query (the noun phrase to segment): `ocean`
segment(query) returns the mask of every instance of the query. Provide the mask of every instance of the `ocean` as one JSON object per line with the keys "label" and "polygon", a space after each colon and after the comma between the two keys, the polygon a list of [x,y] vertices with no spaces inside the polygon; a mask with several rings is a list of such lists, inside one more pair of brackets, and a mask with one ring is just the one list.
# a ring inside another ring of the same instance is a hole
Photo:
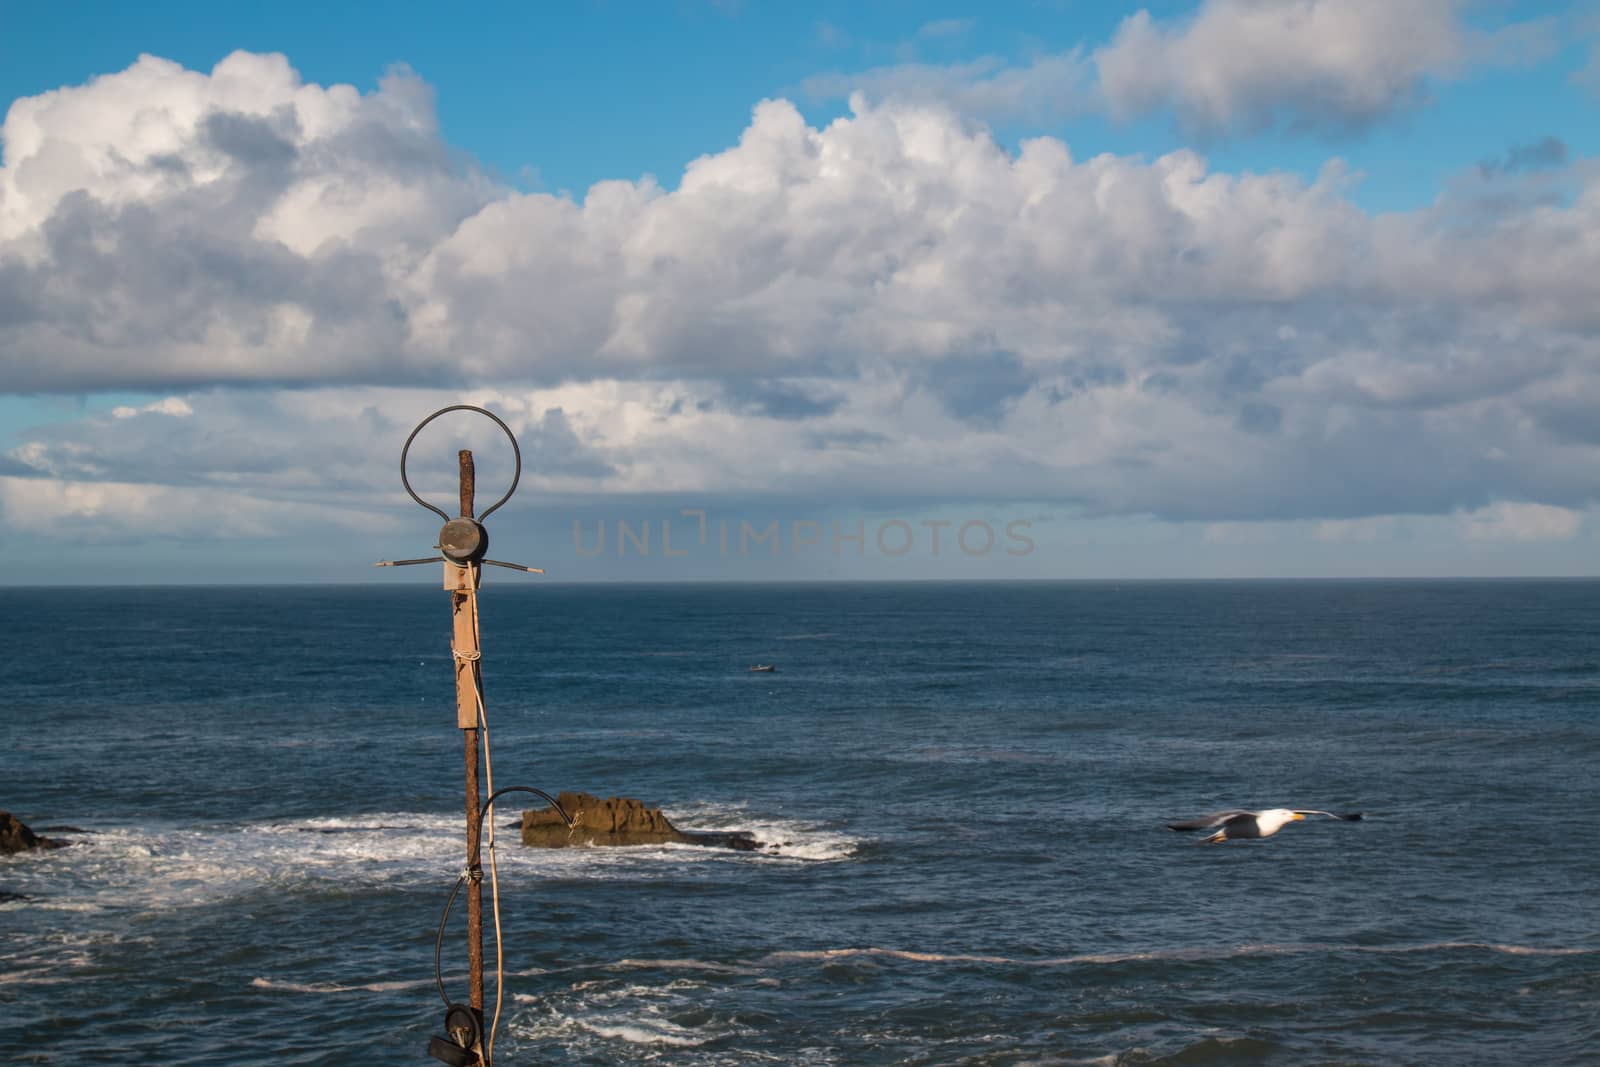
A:
{"label": "ocean", "polygon": [[[689,829],[748,829],[771,848],[745,853],[683,846],[532,851],[502,831],[498,852],[507,976],[496,1063],[541,1065],[1600,1064],[1600,581],[941,583],[573,586],[489,573],[480,603],[495,783],[638,797]],[[34,827],[77,826],[70,849],[1,859],[0,954],[0,1061],[9,1064],[422,1064],[444,1014],[433,976],[434,927],[462,862],[462,748],[454,717],[448,596],[432,583],[316,587],[8,589],[0,625],[0,804]],[[1363,822],[1296,822],[1271,839],[1204,846],[1162,824],[1226,807],[1361,810]],[[444,951],[446,991],[466,1000],[464,927],[458,906]],[[507,797],[496,825],[513,823],[529,798]]]}

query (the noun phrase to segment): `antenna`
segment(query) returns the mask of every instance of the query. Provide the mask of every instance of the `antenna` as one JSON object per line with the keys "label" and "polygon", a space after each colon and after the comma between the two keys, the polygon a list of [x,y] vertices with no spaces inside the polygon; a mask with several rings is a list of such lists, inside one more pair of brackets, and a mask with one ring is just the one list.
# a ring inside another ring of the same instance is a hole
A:
{"label": "antenna", "polygon": [[[484,1008],[481,837],[484,819],[488,818],[492,873],[494,852],[493,801],[497,795],[515,790],[534,793],[547,799],[570,825],[565,812],[543,791],[514,786],[494,792],[482,695],[481,654],[477,598],[483,564],[541,575],[541,569],[484,558],[490,541],[482,521],[510,499],[521,477],[521,454],[515,436],[502,419],[482,407],[460,404],[444,407],[422,420],[407,438],[401,454],[401,482],[413,500],[445,521],[434,546],[442,555],[416,559],[380,561],[378,567],[443,562],[443,588],[450,593],[453,626],[452,655],[456,686],[457,727],[462,731],[466,790],[466,864],[447,903],[436,948],[440,947],[451,904],[465,881],[467,892],[469,989],[470,1006],[451,1003],[445,995],[436,952],[436,976],[446,1007],[445,1029],[450,1039],[433,1037],[428,1052],[435,1058],[457,1067],[491,1063],[494,1025],[484,1032]],[[442,415],[455,411],[477,412],[496,423],[509,439],[516,462],[510,488],[478,518],[474,516],[476,474],[472,451],[464,449],[458,452],[460,514],[454,518],[416,493],[408,478],[407,461],[412,443],[426,426]],[[481,742],[490,795],[485,802],[479,780]],[[496,894],[497,971],[504,971],[499,962],[498,898]],[[497,987],[496,1019],[498,1023],[500,991]]]}
{"label": "antenna", "polygon": [[[442,556],[378,562],[377,567],[405,566],[437,562],[454,563],[458,568],[475,567],[481,563],[529,573],[544,574],[542,569],[484,558],[488,545],[488,535],[481,522],[508,501],[516,490],[521,474],[521,455],[517,440],[505,422],[488,410],[477,406],[461,404],[442,408],[423,419],[412,431],[402,448],[400,473],[403,486],[414,501],[446,521],[434,546],[442,552]],[[411,485],[407,471],[408,451],[421,430],[437,418],[452,411],[472,411],[489,418],[504,432],[513,449],[514,471],[510,486],[502,497],[475,519],[473,513],[475,490],[475,469],[472,451],[464,449],[458,452],[460,515],[453,519],[443,510],[423,499]],[[447,566],[445,588],[453,590],[450,571]]]}

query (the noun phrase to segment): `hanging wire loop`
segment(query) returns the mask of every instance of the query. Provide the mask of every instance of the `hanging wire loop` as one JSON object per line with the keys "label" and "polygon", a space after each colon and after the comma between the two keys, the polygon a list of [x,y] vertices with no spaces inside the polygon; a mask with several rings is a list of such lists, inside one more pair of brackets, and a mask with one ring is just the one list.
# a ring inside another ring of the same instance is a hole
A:
{"label": "hanging wire loop", "polygon": [[490,411],[474,405],[458,404],[442,408],[423,419],[413,430],[403,446],[401,460],[401,478],[403,486],[414,501],[449,522],[452,517],[443,510],[423,500],[413,488],[407,476],[407,458],[411,444],[424,427],[442,415],[454,411],[469,411],[481,414],[490,419],[502,429],[510,442],[514,455],[514,472],[510,486],[502,497],[478,516],[476,520],[480,523],[509,500],[515,491],[520,480],[521,464],[520,448],[514,435],[504,421]]}

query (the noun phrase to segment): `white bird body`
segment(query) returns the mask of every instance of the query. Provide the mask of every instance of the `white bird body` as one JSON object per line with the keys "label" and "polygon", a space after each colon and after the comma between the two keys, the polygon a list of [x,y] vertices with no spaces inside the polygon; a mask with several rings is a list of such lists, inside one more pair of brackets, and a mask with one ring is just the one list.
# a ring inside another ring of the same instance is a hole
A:
{"label": "white bird body", "polygon": [[1257,836],[1263,838],[1271,836],[1276,833],[1284,826],[1293,821],[1303,820],[1305,816],[1288,809],[1275,808],[1256,813],[1256,820]]}
{"label": "white bird body", "polygon": [[1216,832],[1203,839],[1201,843],[1216,843],[1238,839],[1258,839],[1272,836],[1291,822],[1302,821],[1309,815],[1321,815],[1341,821],[1360,821],[1363,817],[1361,813],[1341,814],[1322,810],[1273,808],[1260,811],[1228,810],[1198,819],[1168,824],[1170,829],[1182,832],[1214,828]]}

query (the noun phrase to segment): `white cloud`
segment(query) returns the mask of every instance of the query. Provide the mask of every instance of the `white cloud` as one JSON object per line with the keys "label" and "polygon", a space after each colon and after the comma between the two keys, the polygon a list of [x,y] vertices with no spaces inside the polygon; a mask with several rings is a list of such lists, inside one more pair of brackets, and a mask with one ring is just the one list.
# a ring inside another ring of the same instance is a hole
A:
{"label": "white cloud", "polygon": [[1574,510],[1534,503],[1504,501],[1461,515],[1459,519],[1463,536],[1470,541],[1511,542],[1561,541],[1572,538],[1582,525],[1582,514]]}
{"label": "white cloud", "polygon": [[435,405],[479,395],[511,414],[530,449],[530,483],[549,493],[786,493],[871,498],[1056,500],[1083,513],[1229,522],[1451,513],[1503,498],[1574,509],[1600,497],[1600,443],[1584,398],[1600,398],[1600,178],[1579,162],[1552,173],[1494,175],[1496,190],[1560,181],[1570,196],[1483,201],[1483,176],[1419,214],[1370,216],[1349,201],[1350,176],[1334,162],[1318,178],[1215,172],[1199,154],[1078,158],[1056,138],[1031,139],[1015,155],[941,104],[857,102],[851,116],[815,129],[786,101],[761,103],[736,146],[698,158],[671,191],[650,181],[598,183],[580,200],[490,188],[439,141],[426,86],[400,73],[373,94],[303,84],[282,58],[236,55],[204,75],[153,58],[91,84],[17,102],[7,119],[0,195],[0,390],[151,390],[170,399],[37,432],[0,460],[0,472],[34,487],[83,483],[225,489],[332,508],[322,493],[392,493],[396,437]]}
{"label": "white cloud", "polygon": [[1361,126],[1425,103],[1430,81],[1457,76],[1472,64],[1515,60],[1543,47],[1542,24],[1518,24],[1492,34],[1473,31],[1462,18],[1468,0],[1206,0],[1191,19],[1161,23],[1144,10],[1124,20],[1111,43],[1094,54],[1100,88],[1113,113],[1127,117],[1172,107],[1190,129],[1205,134],[1257,130],[1276,125],[1337,131]]}
{"label": "white cloud", "polygon": [[205,75],[147,55],[125,71],[12,103],[0,132],[0,388],[25,391],[261,380],[311,380],[387,373],[388,354],[405,348],[405,311],[397,301],[399,282],[435,243],[499,192],[459,163],[438,137],[429,87],[405,72],[392,73],[377,92],[364,97],[349,86],[306,86],[282,56],[234,53]]}
{"label": "white cloud", "polygon": [[362,97],[352,86],[307,86],[283,56],[234,52],[205,75],[148,54],[124,71],[13,102],[4,122],[5,166],[0,172],[0,242],[38,254],[41,227],[76,192],[112,209],[167,201],[198,190],[211,190],[250,214],[251,234],[308,256],[329,241],[360,243],[362,233],[377,232],[387,250],[408,236],[429,242],[480,203],[490,190],[478,177],[456,173],[438,137],[430,87],[402,69],[387,75],[377,93]]}
{"label": "white cloud", "polygon": [[389,517],[341,508],[310,508],[262,498],[257,492],[184,489],[159,484],[0,477],[0,520],[9,530],[48,539],[53,544],[82,543],[97,544],[164,539],[201,541],[255,539],[302,535],[307,528],[335,529],[368,534],[390,527]]}
{"label": "white cloud", "polygon": [[136,417],[141,414],[156,414],[174,417],[188,417],[194,414],[193,409],[187,401],[180,397],[166,397],[161,400],[152,402],[141,407],[123,406],[114,407],[111,412],[112,418],[123,419]]}
{"label": "white cloud", "polygon": [[[843,98],[859,92],[872,102],[939,102],[964,115],[990,120],[1054,119],[1101,111],[1126,120],[1157,112],[1171,112],[1190,133],[1205,138],[1277,128],[1293,132],[1346,133],[1426,105],[1433,86],[1483,66],[1525,62],[1554,50],[1560,32],[1554,18],[1509,22],[1493,30],[1477,30],[1465,17],[1476,0],[1203,0],[1189,15],[1160,20],[1145,9],[1123,19],[1109,43],[1034,54],[1022,62],[995,55],[949,62],[907,61],[857,72],[831,72],[806,80],[805,90],[817,99]],[[923,28],[903,49],[914,57],[917,43],[968,28],[940,22]],[[1574,79],[1590,81],[1596,63]]]}

